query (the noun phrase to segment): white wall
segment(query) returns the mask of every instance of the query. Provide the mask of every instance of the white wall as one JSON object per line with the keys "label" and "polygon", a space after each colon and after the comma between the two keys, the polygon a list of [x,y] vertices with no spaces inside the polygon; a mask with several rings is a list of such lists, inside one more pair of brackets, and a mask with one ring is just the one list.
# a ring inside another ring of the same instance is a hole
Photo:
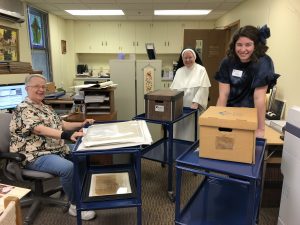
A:
{"label": "white wall", "polygon": [[296,105],[300,106],[300,73],[298,65],[299,61],[300,43],[300,0],[248,0],[221,18],[216,22],[216,26],[225,26],[235,21],[240,20],[241,27],[248,24],[259,26],[266,24],[270,27],[271,32],[271,36],[267,41],[269,48],[268,54],[271,56],[274,62],[276,72],[282,75],[278,80],[278,86],[277,99],[286,100],[287,104],[286,109],[289,109],[292,105]]}

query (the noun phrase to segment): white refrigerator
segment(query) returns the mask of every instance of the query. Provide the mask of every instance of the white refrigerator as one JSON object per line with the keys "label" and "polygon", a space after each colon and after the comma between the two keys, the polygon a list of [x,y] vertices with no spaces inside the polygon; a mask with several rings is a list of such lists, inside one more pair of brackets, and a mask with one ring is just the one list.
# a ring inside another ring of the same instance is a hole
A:
{"label": "white refrigerator", "polygon": [[289,109],[287,117],[285,134],[284,137],[283,153],[282,155],[281,170],[284,178],[283,182],[281,200],[278,221],[278,225],[300,225],[300,216],[299,212],[300,204],[300,153],[299,149],[300,143],[300,107],[294,106]]}
{"label": "white refrigerator", "polygon": [[109,61],[110,71],[110,76],[112,81],[118,85],[115,91],[115,105],[117,112],[118,120],[130,120],[137,115],[145,112],[144,99],[144,69],[147,67],[153,68],[154,72],[154,90],[161,88],[162,60],[119,60],[117,59]]}

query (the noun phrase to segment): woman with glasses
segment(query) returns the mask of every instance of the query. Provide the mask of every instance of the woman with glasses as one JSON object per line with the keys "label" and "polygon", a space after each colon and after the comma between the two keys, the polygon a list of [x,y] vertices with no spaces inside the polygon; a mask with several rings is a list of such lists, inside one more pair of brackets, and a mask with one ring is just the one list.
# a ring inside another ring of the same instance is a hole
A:
{"label": "woman with glasses", "polygon": [[264,137],[264,133],[266,106],[265,96],[269,88],[274,86],[279,75],[274,73],[274,67],[272,59],[266,54],[268,47],[266,44],[266,39],[270,37],[270,30],[266,25],[259,29],[253,26],[245,26],[240,28],[233,36],[227,52],[227,56],[221,63],[219,70],[214,78],[219,82],[219,97],[217,102],[217,106],[240,107],[244,107],[257,108],[258,116],[258,128],[256,131],[256,137]]}
{"label": "woman with glasses", "polygon": [[[76,210],[73,189],[73,162],[64,158],[69,152],[69,147],[65,144],[64,140],[76,141],[77,138],[83,135],[82,131],[78,131],[87,123],[92,123],[95,121],[91,119],[80,122],[70,122],[62,121],[52,108],[42,103],[45,96],[46,90],[46,79],[43,75],[33,74],[26,77],[25,82],[28,97],[21,103],[17,107],[14,111],[10,125],[11,140],[10,145],[10,151],[24,154],[26,156],[25,167],[30,169],[49,173],[60,177],[62,186],[71,203],[69,210],[69,215],[76,216]],[[82,220],[89,220],[95,217],[95,211],[82,211]]]}
{"label": "woman with glasses", "polygon": [[[210,81],[205,68],[201,65],[202,63],[200,58],[196,52],[193,49],[187,48],[181,52],[180,57],[178,63],[178,68],[175,74],[175,76],[170,88],[175,90],[184,91],[183,104],[184,107],[189,107],[193,109],[199,109],[200,112],[206,109],[208,100]],[[194,141],[194,119],[189,117],[175,124],[174,131],[174,138],[176,138],[190,141]]]}

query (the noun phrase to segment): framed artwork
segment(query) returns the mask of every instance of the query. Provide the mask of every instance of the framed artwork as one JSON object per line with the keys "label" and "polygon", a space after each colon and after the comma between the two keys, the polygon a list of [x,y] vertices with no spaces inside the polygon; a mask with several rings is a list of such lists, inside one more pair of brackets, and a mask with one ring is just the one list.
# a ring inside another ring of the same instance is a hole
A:
{"label": "framed artwork", "polygon": [[18,40],[18,30],[16,29],[11,28],[3,26],[0,25],[0,61],[18,61],[19,59]]}
{"label": "framed artwork", "polygon": [[45,44],[44,25],[44,21],[42,15],[39,13],[34,11],[30,11],[29,14],[29,27],[30,39],[31,47],[34,48],[44,49],[45,48]]}
{"label": "framed artwork", "polygon": [[154,91],[154,68],[149,66],[145,67],[143,71],[144,73],[144,94],[146,94],[152,91]]}

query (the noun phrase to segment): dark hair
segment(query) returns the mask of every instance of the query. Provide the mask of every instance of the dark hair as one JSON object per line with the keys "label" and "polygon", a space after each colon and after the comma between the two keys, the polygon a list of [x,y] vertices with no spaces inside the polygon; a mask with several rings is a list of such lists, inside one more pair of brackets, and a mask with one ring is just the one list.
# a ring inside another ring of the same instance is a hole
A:
{"label": "dark hair", "polygon": [[177,66],[176,70],[184,66],[183,60],[182,57],[182,52],[186,49],[192,49],[194,52],[196,56],[195,63],[196,63],[203,66],[202,60],[201,59],[198,53],[192,48],[184,48],[181,52],[179,58],[177,62]]}
{"label": "dark hair", "polygon": [[265,24],[263,27],[259,28],[250,25],[246,25],[248,26],[241,27],[233,36],[231,41],[229,45],[229,49],[227,51],[227,55],[229,58],[233,58],[237,60],[239,60],[239,58],[236,53],[235,50],[235,45],[237,41],[240,37],[246,37],[253,41],[254,43],[254,51],[250,58],[251,61],[256,61],[261,57],[265,55],[268,49],[268,47],[266,44],[266,39],[271,36],[270,35],[270,29]]}

